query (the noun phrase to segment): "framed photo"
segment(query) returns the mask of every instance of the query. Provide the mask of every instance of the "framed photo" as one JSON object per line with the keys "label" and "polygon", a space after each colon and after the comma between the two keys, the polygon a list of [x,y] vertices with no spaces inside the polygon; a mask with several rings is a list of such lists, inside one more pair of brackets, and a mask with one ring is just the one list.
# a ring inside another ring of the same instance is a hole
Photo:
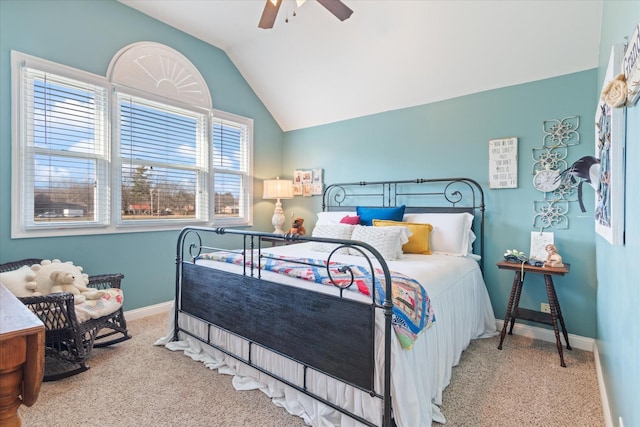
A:
{"label": "framed photo", "polygon": [[[624,239],[625,169],[624,155],[625,143],[625,108],[613,108],[600,100],[595,117],[595,156],[599,162],[598,181],[592,183],[596,191],[595,204],[595,231],[613,245],[624,245]],[[620,44],[613,46],[605,78],[603,87],[615,77],[620,69],[624,47]]]}
{"label": "framed photo", "polygon": [[531,233],[530,248],[530,252],[529,257],[535,260],[542,261],[546,260],[547,254],[545,247],[549,244],[554,244],[554,232],[545,232],[535,231]]}
{"label": "framed photo", "polygon": [[323,195],[322,169],[317,169],[298,169],[294,170],[293,191],[294,196],[298,195],[308,197],[315,195]]}
{"label": "framed photo", "polygon": [[293,195],[296,196],[301,196],[303,195],[303,191],[302,170],[294,170],[293,191]]}

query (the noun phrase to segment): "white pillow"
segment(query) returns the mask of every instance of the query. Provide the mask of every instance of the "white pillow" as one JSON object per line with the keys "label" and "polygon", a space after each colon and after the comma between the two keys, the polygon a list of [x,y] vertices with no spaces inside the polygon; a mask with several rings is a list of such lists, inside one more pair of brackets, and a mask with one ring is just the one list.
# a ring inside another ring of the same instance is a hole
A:
{"label": "white pillow", "polygon": [[[408,242],[408,238],[411,234],[407,227],[399,226],[378,227],[364,226],[357,225],[354,229],[350,239],[361,241],[374,247],[382,256],[386,260],[394,260],[403,257],[402,245]],[[361,252],[351,247],[348,254],[362,256]]]}
{"label": "white pillow", "polygon": [[[350,240],[353,230],[356,226],[355,225],[341,224],[317,224],[312,231],[312,237],[328,238]],[[337,244],[320,242],[311,242],[311,250],[319,252],[331,252],[338,246]],[[346,247],[338,250],[337,253],[345,254],[349,253]]]}
{"label": "white pillow", "polygon": [[473,221],[473,216],[469,213],[419,213],[415,214],[405,214],[403,218],[403,222],[424,223],[432,224],[433,228],[431,235],[431,249],[433,253],[440,254],[458,256],[466,256],[469,252],[469,233],[471,229]]}
{"label": "white pillow", "polygon": [[340,220],[346,216],[353,216],[357,215],[355,211],[334,211],[330,212],[318,212],[317,215],[318,221],[317,219],[316,225],[340,224]]}
{"label": "white pillow", "polygon": [[0,281],[15,297],[24,297],[33,296],[34,291],[27,288],[27,281],[26,277],[27,273],[31,273],[32,271],[30,266],[22,266],[21,268],[14,270],[0,273]]}

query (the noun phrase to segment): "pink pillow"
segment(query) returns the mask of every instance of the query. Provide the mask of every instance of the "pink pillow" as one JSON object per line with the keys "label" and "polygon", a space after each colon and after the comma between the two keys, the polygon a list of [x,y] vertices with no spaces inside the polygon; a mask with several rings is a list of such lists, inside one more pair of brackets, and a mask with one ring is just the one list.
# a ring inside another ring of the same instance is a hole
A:
{"label": "pink pillow", "polygon": [[349,216],[347,215],[340,220],[340,223],[352,225],[359,225],[360,223],[360,216]]}

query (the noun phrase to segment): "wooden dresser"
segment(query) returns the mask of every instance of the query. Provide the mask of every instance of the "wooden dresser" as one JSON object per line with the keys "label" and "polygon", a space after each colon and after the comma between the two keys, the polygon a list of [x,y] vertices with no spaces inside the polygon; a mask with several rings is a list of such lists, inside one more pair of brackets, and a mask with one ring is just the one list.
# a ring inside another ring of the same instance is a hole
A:
{"label": "wooden dresser", "polygon": [[21,421],[17,411],[21,404],[28,406],[33,405],[38,397],[43,379],[45,350],[44,346],[45,330],[43,323],[21,302],[0,283],[0,426],[5,427],[21,426]]}

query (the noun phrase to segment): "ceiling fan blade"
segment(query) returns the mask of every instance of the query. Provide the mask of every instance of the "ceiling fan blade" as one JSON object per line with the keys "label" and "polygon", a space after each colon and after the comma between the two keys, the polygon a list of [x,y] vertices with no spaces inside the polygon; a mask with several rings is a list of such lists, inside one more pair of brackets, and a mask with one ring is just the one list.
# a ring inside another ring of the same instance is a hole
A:
{"label": "ceiling fan blade", "polygon": [[347,19],[352,15],[353,11],[340,0],[316,0],[323,6],[340,20],[343,21]]}
{"label": "ceiling fan blade", "polygon": [[258,27],[264,29],[269,29],[273,28],[273,27],[277,14],[283,0],[278,0],[274,3],[270,0],[265,0],[265,6],[261,17],[259,22]]}

